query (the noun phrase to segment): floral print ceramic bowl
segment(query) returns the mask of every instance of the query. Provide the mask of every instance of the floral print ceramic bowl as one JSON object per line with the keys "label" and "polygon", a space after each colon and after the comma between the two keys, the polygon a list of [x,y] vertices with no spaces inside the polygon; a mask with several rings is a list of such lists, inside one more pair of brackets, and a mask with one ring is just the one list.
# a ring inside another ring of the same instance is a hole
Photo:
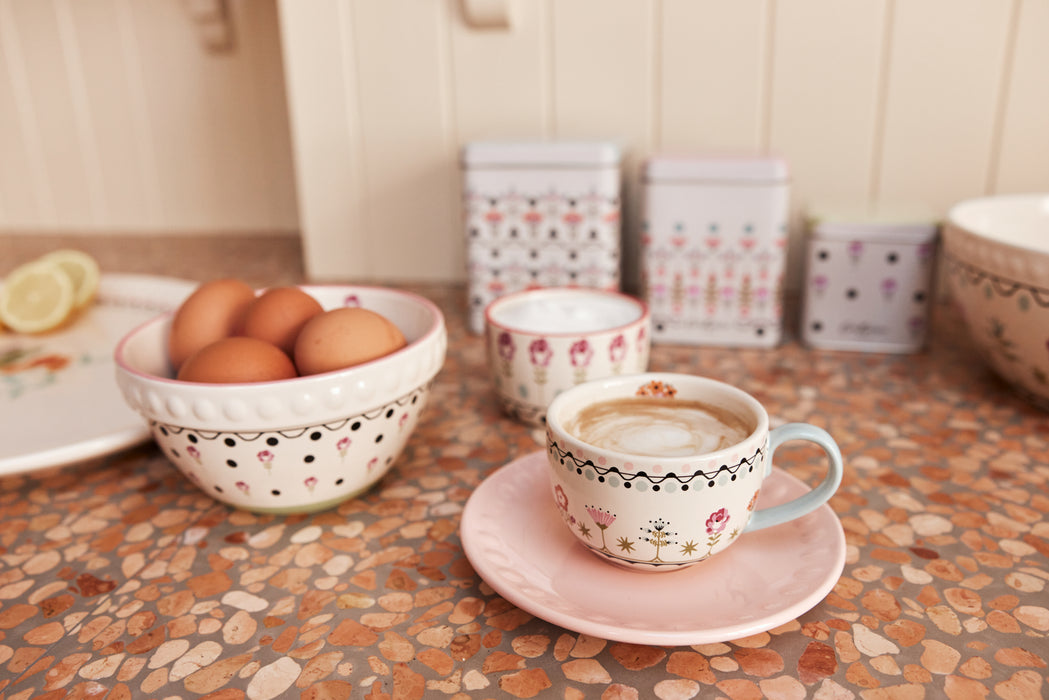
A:
{"label": "floral print ceramic bowl", "polygon": [[1049,409],[1049,194],[989,196],[962,202],[950,209],[944,229],[944,265],[951,295],[962,314],[973,342],[993,370],[1026,397],[1044,408]]}
{"label": "floral print ceramic bowl", "polygon": [[172,315],[166,313],[138,327],[121,340],[115,351],[118,384],[126,402],[148,421],[153,436],[162,451],[191,481],[214,498],[232,506],[258,512],[293,513],[325,509],[367,490],[389,470],[406,444],[427,401],[433,380],[444,363],[447,340],[443,314],[430,300],[408,292],[377,287],[324,285],[302,287],[325,307],[360,306],[381,313],[401,329],[409,345],[385,357],[347,369],[281,381],[244,384],[204,384],[174,381],[165,348]]}
{"label": "floral print ceramic bowl", "polygon": [[487,357],[489,372],[497,397],[505,413],[527,425],[544,425],[546,409],[552,399],[568,388],[593,379],[643,372],[647,368],[650,351],[650,315],[646,304],[638,299],[618,292],[574,287],[552,287],[534,289],[508,294],[490,303],[485,309]]}

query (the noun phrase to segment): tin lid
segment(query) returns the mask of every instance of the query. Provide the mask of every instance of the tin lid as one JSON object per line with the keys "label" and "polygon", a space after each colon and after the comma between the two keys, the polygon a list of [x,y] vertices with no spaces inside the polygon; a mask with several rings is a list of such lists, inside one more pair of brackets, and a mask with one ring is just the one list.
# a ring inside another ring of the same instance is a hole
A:
{"label": "tin lid", "polygon": [[855,210],[815,210],[808,218],[811,238],[818,240],[876,240],[888,243],[907,243],[918,244],[931,242],[938,236],[940,220],[923,206],[894,206],[869,211]]}
{"label": "tin lid", "polygon": [[620,160],[620,151],[617,145],[610,142],[594,141],[475,141],[463,145],[461,158],[463,166],[476,167],[596,167],[617,166]]}
{"label": "tin lid", "polygon": [[706,155],[698,156],[676,155],[654,155],[644,163],[643,176],[646,181],[655,182],[710,182],[748,184],[780,184],[788,181],[789,171],[786,160],[773,156],[737,155]]}

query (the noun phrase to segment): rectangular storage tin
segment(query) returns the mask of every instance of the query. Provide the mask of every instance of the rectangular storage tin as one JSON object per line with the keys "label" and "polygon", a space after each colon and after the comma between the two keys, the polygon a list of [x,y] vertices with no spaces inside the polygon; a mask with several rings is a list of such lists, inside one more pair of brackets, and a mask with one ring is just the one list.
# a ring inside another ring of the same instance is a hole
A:
{"label": "rectangular storage tin", "polygon": [[485,306],[506,293],[537,287],[574,286],[612,290],[619,290],[621,245],[620,152],[615,144],[597,141],[561,142],[504,142],[485,141],[467,143],[462,152],[468,279],[469,329],[475,333],[483,332]]}
{"label": "rectangular storage tin", "polygon": [[806,263],[801,320],[801,337],[807,345],[818,348],[887,353],[909,353],[921,350],[927,339],[929,311],[935,295],[934,272],[939,225],[932,216],[882,214],[859,216],[817,214],[810,222],[806,251]]}
{"label": "rectangular storage tin", "polygon": [[772,347],[782,338],[783,293],[789,209],[789,183],[787,163],[780,158],[757,156],[655,156],[646,161],[643,174],[643,227],[641,243],[642,293],[651,310],[654,342],[706,345]]}

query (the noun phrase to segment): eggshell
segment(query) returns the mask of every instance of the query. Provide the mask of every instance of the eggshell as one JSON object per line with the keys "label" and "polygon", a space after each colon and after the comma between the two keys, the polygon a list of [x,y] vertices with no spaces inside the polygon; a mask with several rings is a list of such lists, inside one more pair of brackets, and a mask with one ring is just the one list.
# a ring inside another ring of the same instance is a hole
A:
{"label": "eggshell", "polygon": [[243,321],[242,334],[272,343],[291,356],[294,351],[296,337],[301,329],[309,319],[323,312],[323,307],[314,297],[297,287],[278,287],[267,290],[255,299],[247,309]]}
{"label": "eggshell", "polygon": [[186,359],[177,376],[178,380],[192,382],[217,383],[236,383],[273,381],[295,377],[296,371],[291,359],[275,345],[255,338],[239,336],[220,339],[202,348]]}
{"label": "eggshell", "polygon": [[244,313],[255,298],[254,290],[243,281],[235,279],[219,279],[203,283],[180,305],[173,318],[168,342],[169,358],[173,367],[178,371],[189,356],[204,347],[218,340],[239,333]]}
{"label": "eggshell", "polygon": [[294,360],[300,375],[310,375],[349,367],[387,355],[407,345],[404,334],[390,321],[380,314],[366,309],[353,307],[329,310],[310,319],[300,331],[295,345]]}

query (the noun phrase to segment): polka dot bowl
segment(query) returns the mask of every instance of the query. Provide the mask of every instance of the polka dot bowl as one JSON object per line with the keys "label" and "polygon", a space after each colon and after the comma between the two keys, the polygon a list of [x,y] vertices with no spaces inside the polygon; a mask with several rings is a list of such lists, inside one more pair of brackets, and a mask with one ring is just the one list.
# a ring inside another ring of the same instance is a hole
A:
{"label": "polka dot bowl", "polygon": [[302,287],[325,307],[360,306],[382,314],[401,329],[409,345],[389,355],[348,369],[281,381],[237,384],[206,384],[175,381],[166,350],[172,314],[164,314],[136,328],[120,341],[115,351],[117,383],[126,402],[149,422],[154,439],[162,451],[193,483],[220,502],[254,512],[291,513],[323,510],[364,492],[387,473],[407,443],[426,404],[434,378],[443,365],[448,341],[442,312],[429,300],[406,291],[364,286],[322,285]]}
{"label": "polka dot bowl", "polygon": [[1003,195],[968,200],[955,205],[949,212],[944,228],[944,268],[952,299],[964,318],[971,340],[991,368],[1024,396],[1043,408],[1049,409],[1049,235],[1049,194]]}

